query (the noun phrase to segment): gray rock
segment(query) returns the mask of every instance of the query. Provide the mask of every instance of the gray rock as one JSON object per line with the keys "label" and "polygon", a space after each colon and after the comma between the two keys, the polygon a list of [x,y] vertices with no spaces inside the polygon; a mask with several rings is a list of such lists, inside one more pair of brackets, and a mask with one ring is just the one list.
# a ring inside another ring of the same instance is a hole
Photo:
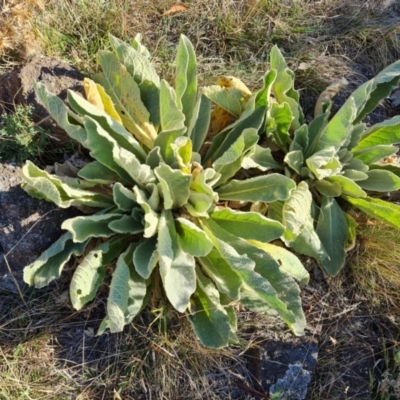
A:
{"label": "gray rock", "polygon": [[54,204],[31,197],[21,189],[20,166],[0,162],[0,288],[15,291],[16,289],[12,273],[19,285],[23,285],[22,276],[24,267],[33,261],[56,240],[62,233],[60,227],[62,222],[66,219],[81,213],[74,208],[66,209],[57,208]]}
{"label": "gray rock", "polygon": [[280,399],[293,400],[304,400],[306,396],[309,383],[311,379],[311,374],[308,370],[304,369],[302,365],[298,364],[289,364],[289,367],[283,379],[278,379],[277,382],[270,387],[270,395]]}
{"label": "gray rock", "polygon": [[[310,333],[303,337],[295,337],[285,329],[279,330],[277,326],[275,331],[272,329],[263,333],[258,342],[262,344],[247,353],[248,367],[250,372],[253,377],[253,386],[261,392],[268,393],[275,393],[277,399],[294,400],[303,400],[306,396],[311,378],[317,366],[318,348],[318,340]],[[282,394],[278,395],[281,390]]]}

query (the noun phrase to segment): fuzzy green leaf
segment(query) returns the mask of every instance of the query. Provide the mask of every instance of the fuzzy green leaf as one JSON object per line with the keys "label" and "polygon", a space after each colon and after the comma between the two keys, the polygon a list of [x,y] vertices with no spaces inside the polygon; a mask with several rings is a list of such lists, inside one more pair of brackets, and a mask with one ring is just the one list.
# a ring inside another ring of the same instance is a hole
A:
{"label": "fuzzy green leaf", "polygon": [[242,280],[236,271],[235,272],[224,258],[219,253],[215,248],[205,257],[200,257],[196,260],[201,264],[202,268],[213,281],[221,293],[225,293],[232,299],[239,299],[240,289],[242,285]]}
{"label": "fuzzy green leaf", "polygon": [[343,172],[343,176],[347,178],[356,182],[358,181],[362,181],[368,178],[368,177],[367,173],[360,171],[359,171],[352,169],[344,169]]}
{"label": "fuzzy green leaf", "polygon": [[70,121],[69,115],[74,115],[67,107],[61,99],[57,96],[49,92],[46,87],[43,83],[36,82],[34,85],[35,92],[43,105],[44,105],[49,113],[59,126],[65,130],[71,138],[77,141],[85,147],[86,135],[85,129],[81,125],[75,124]]}
{"label": "fuzzy green leaf", "polygon": [[86,180],[86,181],[95,182],[101,184],[109,184],[118,180],[118,175],[114,172],[98,161],[92,161],[86,165],[78,171],[78,176]]}
{"label": "fuzzy green leaf", "polygon": [[184,124],[185,116],[181,110],[178,104],[177,100],[177,96],[174,90],[165,80],[161,80],[160,95],[160,112],[161,128],[163,132],[178,132],[182,134],[187,130]]}
{"label": "fuzzy green leaf", "polygon": [[367,171],[368,179],[362,181],[358,183],[360,187],[366,190],[381,192],[387,192],[394,191],[400,189],[400,178],[396,176],[396,175],[389,171],[381,170],[376,169],[376,170]]}
{"label": "fuzzy green leaf", "polygon": [[133,137],[131,133],[126,130],[122,125],[109,115],[83,98],[82,96],[72,91],[68,91],[68,101],[72,108],[83,118],[87,116],[96,121],[118,144],[118,146],[134,154],[140,161],[144,161],[146,157],[146,154],[142,148],[140,143]]}
{"label": "fuzzy green leaf", "polygon": [[[261,107],[253,111],[248,117],[244,119],[231,130],[227,134],[224,138],[221,144],[215,147],[215,152],[213,155],[213,161],[224,155],[228,150],[242,135],[244,130],[252,128],[257,130],[261,127],[264,120],[265,114],[265,107]],[[214,142],[218,144],[215,137],[209,151],[211,153]],[[206,157],[208,160],[208,152]]]}
{"label": "fuzzy green leaf", "polygon": [[159,214],[153,210],[149,204],[148,199],[145,192],[141,191],[136,185],[133,190],[135,195],[136,202],[141,206],[145,214],[144,217],[144,223],[145,227],[143,236],[147,238],[151,237],[156,234],[158,228],[159,220]]}
{"label": "fuzzy green leaf", "polygon": [[258,143],[259,137],[256,129],[253,128],[249,128],[244,130],[242,134],[227,150],[223,155],[214,161],[213,168],[217,173],[221,174],[219,181],[220,184],[224,183],[230,178],[234,176],[237,171],[241,168],[243,159],[254,147]]}
{"label": "fuzzy green leaf", "polygon": [[140,84],[146,81],[153,82],[158,87],[160,84],[160,80],[156,71],[153,65],[149,60],[146,51],[143,55],[143,46],[138,43],[136,38],[139,36],[135,36],[136,45],[136,49],[133,47],[110,34],[108,34],[110,43],[119,61],[125,66],[127,70],[133,77],[136,83]]}
{"label": "fuzzy green leaf", "polygon": [[278,174],[270,174],[270,175],[251,178],[243,181],[236,180],[232,180],[228,183],[218,188],[217,192],[221,200],[251,201],[252,202],[260,201],[269,203],[279,200],[285,200],[289,197],[290,193],[296,186],[295,182],[285,176]]}
{"label": "fuzzy green leaf", "polygon": [[337,197],[341,195],[342,191],[342,187],[340,183],[338,182],[330,182],[326,180],[319,180],[315,182],[315,186],[318,191],[323,195],[329,197]]}
{"label": "fuzzy green leaf", "polygon": [[65,233],[44,252],[40,255],[38,259],[24,268],[23,278],[25,282],[39,289],[49,284],[53,280],[59,278],[63,268],[73,254],[74,255],[78,256],[82,255],[88,243],[87,241],[82,243],[74,243],[70,233]]}
{"label": "fuzzy green leaf", "polygon": [[294,240],[301,232],[306,224],[307,224],[310,217],[311,210],[312,196],[307,184],[304,182],[300,182],[298,186],[292,191],[290,196],[283,205],[282,212],[282,223],[286,226],[286,230],[284,234],[285,241],[289,243]]}
{"label": "fuzzy green leaf", "polygon": [[187,37],[183,35],[181,35],[176,56],[176,60],[175,85],[177,97],[177,102],[179,107],[183,112],[186,121],[185,125],[189,126],[196,100],[197,92],[197,71],[196,58],[193,46]]}
{"label": "fuzzy green leaf", "polygon": [[139,87],[140,91],[141,99],[144,105],[149,112],[149,118],[151,123],[156,127],[160,126],[159,92],[160,80],[154,67],[150,61],[150,55],[146,48],[137,39],[139,36],[137,34],[131,46],[109,34],[110,43],[119,61],[125,66],[127,70]]}
{"label": "fuzzy green leaf", "polygon": [[138,33],[132,42],[132,47],[139,53],[146,58],[149,59],[151,58],[151,55],[147,48],[141,43],[142,38],[142,34]]}
{"label": "fuzzy green leaf", "polygon": [[363,191],[360,186],[352,180],[345,177],[346,176],[339,175],[335,175],[337,176],[331,176],[325,179],[328,181],[332,183],[339,183],[341,186],[342,194],[348,195],[354,197],[365,197],[367,193]]}
{"label": "fuzzy green leaf", "polygon": [[274,258],[279,264],[281,269],[287,273],[302,285],[306,285],[309,281],[310,276],[308,272],[303,265],[299,259],[291,252],[282,247],[271,244],[270,243],[251,241],[251,245],[252,244],[259,248],[263,250]]}
{"label": "fuzzy green leaf", "polygon": [[252,152],[248,156],[244,157],[242,164],[242,168],[247,169],[256,168],[262,171],[266,171],[270,169],[282,169],[281,165],[275,161],[271,153],[271,149],[262,147],[257,144],[254,148],[254,152]]}
{"label": "fuzzy green leaf", "polygon": [[[73,187],[67,182],[72,179],[68,177],[58,177],[51,175],[35,166],[29,159],[22,168],[22,175],[25,182],[23,189],[29,193],[38,193],[40,197],[53,202],[59,207],[63,208],[67,208],[71,206],[85,206],[99,208],[104,208],[112,205],[112,198],[93,191],[86,190],[85,182],[75,181]],[[82,189],[75,187],[81,185]]]}
{"label": "fuzzy green leaf", "polygon": [[197,267],[197,289],[191,299],[191,312],[188,317],[199,339],[205,346],[218,349],[224,347],[228,344],[231,330],[230,319],[223,306],[221,305],[219,293],[210,279],[208,279]]}
{"label": "fuzzy green leaf", "polygon": [[157,182],[152,168],[145,164],[140,162],[135,155],[128,151],[122,148],[118,149],[114,149],[113,154],[115,162],[128,173],[130,177],[134,180],[134,182],[143,187],[149,184]]}
{"label": "fuzzy green leaf", "polygon": [[379,199],[367,197],[365,198],[355,198],[348,196],[344,196],[345,200],[351,204],[372,217],[376,218],[390,225],[400,229],[400,206]]}
{"label": "fuzzy green leaf", "polygon": [[321,150],[315,153],[310,157],[306,161],[306,166],[310,169],[317,179],[323,179],[330,176],[335,175],[341,171],[342,166],[337,155],[334,146],[326,149]]}
{"label": "fuzzy green leaf", "polygon": [[289,130],[291,126],[293,120],[293,116],[292,111],[288,103],[282,103],[284,104],[273,103],[271,109],[269,110],[270,118],[267,118],[267,132],[268,136],[272,136],[273,140],[278,146],[280,148],[285,151],[288,149],[291,141]]}
{"label": "fuzzy green leaf", "polygon": [[61,224],[62,229],[68,230],[72,235],[74,242],[81,243],[90,238],[97,237],[109,237],[115,234],[113,230],[109,228],[108,224],[120,218],[122,214],[116,213],[107,213],[105,214],[96,214],[88,216],[80,216],[66,220]]}
{"label": "fuzzy green leaf", "polygon": [[294,73],[288,67],[282,54],[277,46],[272,46],[270,53],[270,66],[272,70],[276,70],[277,75],[272,86],[272,90],[279,104],[287,103],[291,109],[291,113],[294,117],[291,125],[291,129],[294,130],[298,129],[301,125],[303,121],[303,114],[299,102],[299,92],[294,89]]}
{"label": "fuzzy green leaf", "polygon": [[229,208],[225,208],[219,211],[215,211],[211,214],[211,218],[221,227],[232,234],[242,238],[256,240],[264,243],[279,238],[284,233],[285,229],[281,223],[265,217],[258,213],[254,212],[242,212],[233,210]]}
{"label": "fuzzy green leaf", "polygon": [[173,164],[178,161],[175,159],[175,155],[171,145],[177,139],[183,135],[180,131],[169,131],[167,132],[160,132],[154,142],[154,147],[159,147],[160,151],[159,154],[166,164],[170,165],[174,165]]}
{"label": "fuzzy green leaf", "polygon": [[142,222],[136,220],[133,216],[129,215],[123,215],[118,219],[114,220],[109,223],[108,226],[111,230],[117,233],[136,234],[144,232],[144,226]]}
{"label": "fuzzy green leaf", "polygon": [[390,145],[376,145],[376,146],[364,148],[354,152],[354,158],[359,160],[363,162],[364,164],[369,165],[378,162],[384,158],[392,155],[397,153],[398,149],[396,146]]}
{"label": "fuzzy green leaf", "polygon": [[159,181],[161,187],[161,191],[164,201],[164,208],[167,209],[178,208],[184,206],[188,201],[190,193],[189,186],[191,182],[192,178],[190,174],[185,174],[179,170],[174,170],[166,164],[162,164],[154,170],[154,171]]}
{"label": "fuzzy green leaf", "polygon": [[352,151],[354,152],[364,148],[372,147],[380,145],[388,145],[393,144],[400,143],[400,115],[380,123],[374,125],[366,131],[363,134],[362,138],[357,145]]}
{"label": "fuzzy green leaf", "polygon": [[126,252],[120,255],[117,261],[116,267],[112,275],[112,279],[110,285],[109,295],[107,303],[107,314],[110,324],[109,328],[111,333],[119,332],[123,330],[125,323],[125,313],[128,307],[129,289],[129,268],[125,259]]}
{"label": "fuzzy green leaf", "polygon": [[191,140],[193,144],[193,151],[199,152],[206,138],[209,128],[211,117],[211,101],[203,94],[199,94],[192,115],[188,128],[187,135]]}
{"label": "fuzzy green leaf", "polygon": [[210,220],[204,221],[205,229],[220,254],[231,267],[242,279],[243,283],[241,291],[241,301],[247,307],[257,312],[263,313],[272,311],[279,314],[281,318],[285,321],[296,335],[303,335],[306,324],[299,297],[300,291],[297,284],[290,276],[280,269],[278,262],[266,252],[243,240],[238,238],[221,228],[214,221]]}
{"label": "fuzzy green leaf", "polygon": [[[281,215],[281,222],[287,227],[282,238],[285,243],[300,253],[320,259],[326,256],[323,246],[314,229],[314,222],[311,214],[312,200],[312,196],[307,184],[304,182],[300,182],[296,189],[292,192],[290,197],[283,205]],[[272,208],[275,208],[273,203]]]}
{"label": "fuzzy green leaf", "polygon": [[290,146],[289,150],[292,151],[300,150],[303,154],[305,153],[308,147],[309,143],[309,134],[308,125],[304,124],[294,132],[293,140]]}
{"label": "fuzzy green leaf", "polygon": [[210,146],[206,154],[203,158],[203,164],[206,164],[210,160],[220,157],[235,140],[240,136],[244,129],[249,128],[254,128],[258,130],[260,129],[265,118],[265,107],[261,107],[257,109],[254,108],[254,101],[250,101],[255,98],[253,96],[249,102],[246,108],[237,120],[220,132],[214,137]]}
{"label": "fuzzy green leaf", "polygon": [[263,88],[256,93],[255,103],[256,107],[256,108],[261,107],[266,107],[270,104],[271,98],[271,94],[272,86],[275,80],[277,75],[277,71],[275,70],[269,70],[265,75],[263,79]]}
{"label": "fuzzy green leaf", "polygon": [[133,208],[138,207],[138,203],[135,200],[135,196],[132,190],[125,188],[120,182],[116,182],[113,187],[113,198],[115,203],[121,211],[131,212]]}
{"label": "fuzzy green leaf", "polygon": [[300,175],[301,173],[302,168],[304,165],[304,156],[302,151],[300,150],[289,151],[285,156],[284,161],[289,167]]}
{"label": "fuzzy green leaf", "polygon": [[107,131],[103,129],[99,123],[89,117],[85,117],[85,126],[87,134],[87,146],[90,150],[90,155],[109,169],[115,172],[120,178],[119,180],[125,183],[135,184],[135,182],[122,165],[123,161],[121,160],[117,161],[121,149],[117,142]]}
{"label": "fuzzy green leaf", "polygon": [[202,93],[207,97],[213,102],[221,107],[227,111],[234,116],[239,117],[243,110],[244,98],[242,92],[238,90],[231,87],[227,88],[216,85],[214,85],[203,88]]}
{"label": "fuzzy green leaf", "polygon": [[389,171],[393,173],[397,176],[400,177],[400,164],[398,163],[381,163],[377,164],[374,164],[370,165],[370,170],[374,170],[376,169]]}
{"label": "fuzzy green leaf", "polygon": [[184,218],[175,218],[175,225],[177,236],[178,242],[183,251],[195,257],[205,257],[212,250],[213,244],[204,232],[199,227],[189,220]]}
{"label": "fuzzy green leaf", "polygon": [[349,235],[348,226],[347,221],[342,210],[334,198],[330,198],[323,196],[322,199],[320,215],[319,215],[317,227],[317,233],[328,255],[328,257],[322,260],[321,263],[330,276],[335,276],[345,264],[346,254],[345,250]]}
{"label": "fuzzy green leaf", "polygon": [[147,279],[149,278],[153,270],[158,263],[159,259],[159,255],[157,249],[157,236],[154,236],[148,239],[145,239],[138,245],[133,254],[133,261],[135,268],[137,272],[142,278]]}
{"label": "fuzzy green leaf", "polygon": [[77,267],[71,280],[70,289],[70,296],[72,305],[75,309],[79,310],[88,302],[94,298],[98,289],[104,280],[105,274],[105,267],[107,266],[119,255],[126,245],[127,239],[119,238],[119,239],[103,243],[88,253]]}
{"label": "fuzzy green leaf", "polygon": [[184,252],[178,243],[173,217],[171,211],[165,211],[161,214],[158,234],[157,248],[159,255],[160,274],[167,297],[170,302],[177,311],[184,312],[188,306],[190,298],[196,288],[196,284],[195,261],[194,257]]}
{"label": "fuzzy green leaf", "polygon": [[388,96],[391,91],[398,85],[400,74],[400,60],[388,66],[376,76],[376,77],[360,86],[349,98],[328,124],[325,130],[319,136],[315,150],[321,150],[333,146],[338,150],[352,132],[352,124],[357,124],[370,112],[376,107],[381,100]]}

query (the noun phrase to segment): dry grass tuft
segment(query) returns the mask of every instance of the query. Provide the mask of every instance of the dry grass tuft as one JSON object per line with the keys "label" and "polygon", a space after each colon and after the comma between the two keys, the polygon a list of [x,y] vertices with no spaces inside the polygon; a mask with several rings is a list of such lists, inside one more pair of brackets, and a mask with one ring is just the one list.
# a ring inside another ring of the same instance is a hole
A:
{"label": "dry grass tuft", "polygon": [[18,59],[25,59],[35,54],[39,51],[40,46],[31,24],[31,19],[36,12],[42,10],[44,5],[43,0],[4,0],[2,5],[0,5],[0,57],[5,60]]}
{"label": "dry grass tuft", "polygon": [[59,282],[59,286],[39,291],[27,290],[24,295],[27,308],[16,293],[0,292],[0,372],[0,400],[30,398],[36,400],[54,399],[58,400],[71,399],[87,400],[106,399],[135,399],[214,400],[234,398],[245,400],[254,398],[236,386],[236,380],[249,386],[251,381],[242,353],[246,347],[246,339],[239,345],[220,350],[207,349],[201,346],[186,318],[166,316],[169,311],[161,309],[152,313],[146,310],[123,332],[118,334],[104,334],[98,338],[94,335],[104,315],[103,294],[81,312],[77,312],[69,305],[67,292],[68,282],[65,278]]}
{"label": "dry grass tuft", "polygon": [[369,224],[360,224],[358,230],[359,244],[355,254],[350,259],[349,263],[351,271],[352,277],[358,289],[367,299],[368,303],[382,312],[397,318],[398,323],[400,320],[400,231],[381,222],[374,221]]}

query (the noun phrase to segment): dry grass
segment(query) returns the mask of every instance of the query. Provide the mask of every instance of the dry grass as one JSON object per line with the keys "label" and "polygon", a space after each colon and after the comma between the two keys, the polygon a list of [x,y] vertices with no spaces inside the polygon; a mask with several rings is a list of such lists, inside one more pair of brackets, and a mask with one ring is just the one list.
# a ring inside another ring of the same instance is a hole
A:
{"label": "dry grass", "polygon": [[[400,313],[400,232],[378,221],[368,221],[364,219],[360,225],[357,245],[350,255],[348,265],[337,278],[330,280],[328,289],[321,296],[322,309],[317,308],[315,312],[318,321],[321,325],[319,364],[316,378],[313,383],[310,395],[310,400],[326,399],[339,400],[344,398],[394,400],[399,398],[393,395],[399,391],[399,370],[396,358],[400,345]],[[312,314],[309,319],[314,320]]]}
{"label": "dry grass", "polygon": [[0,57],[5,61],[11,62],[17,59],[24,59],[28,58],[39,51],[40,45],[35,34],[31,21],[36,12],[43,10],[44,4],[42,0],[3,0],[0,6]]}
{"label": "dry grass", "polygon": [[368,298],[368,303],[377,308],[382,312],[398,318],[392,322],[400,322],[400,232],[378,221],[371,221],[369,225],[365,224],[359,226],[358,230],[359,242],[356,256],[350,259],[351,273],[360,293],[364,293]]}
{"label": "dry grass", "polygon": [[17,294],[1,291],[0,296],[0,308],[2,312],[0,319],[0,400],[26,399],[39,400],[53,399],[57,400],[72,399],[86,400],[107,399],[135,399],[214,400],[235,398],[245,400],[254,398],[237,388],[236,380],[250,386],[250,380],[242,354],[246,349],[248,338],[239,345],[223,350],[212,350],[201,347],[186,318],[165,318],[166,309],[152,313],[145,311],[122,333],[110,335],[94,336],[104,313],[103,294],[81,313],[70,308],[65,290],[70,280],[65,275],[57,287],[40,291],[27,290],[24,295],[27,308]]}

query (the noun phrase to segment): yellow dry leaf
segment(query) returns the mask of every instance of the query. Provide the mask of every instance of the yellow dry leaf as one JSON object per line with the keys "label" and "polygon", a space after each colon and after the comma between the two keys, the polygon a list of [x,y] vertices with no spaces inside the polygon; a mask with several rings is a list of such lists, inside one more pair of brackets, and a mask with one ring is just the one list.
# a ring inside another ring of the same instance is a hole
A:
{"label": "yellow dry leaf", "polygon": [[171,15],[180,12],[189,10],[188,9],[188,7],[184,5],[180,4],[179,4],[172,6],[169,10],[165,11],[162,15],[163,16]]}
{"label": "yellow dry leaf", "polygon": [[123,123],[119,115],[114,107],[111,97],[107,94],[102,86],[98,84],[96,84],[97,90],[101,97],[105,112],[112,117],[119,123],[123,126]]}
{"label": "yellow dry leaf", "polygon": [[119,115],[115,109],[113,103],[111,99],[107,94],[104,89],[101,85],[97,84],[89,78],[85,78],[83,84],[86,96],[88,101],[99,109],[105,112],[112,117],[119,123],[123,125],[122,121]]}
{"label": "yellow dry leaf", "polygon": [[[210,130],[209,135],[213,137],[235,121],[236,117],[218,105],[216,105],[211,115]],[[226,88],[232,88],[241,92],[245,101],[252,95],[251,91],[247,87],[241,80],[235,77],[231,76],[220,76],[217,80],[217,85]]]}
{"label": "yellow dry leaf", "polygon": [[217,80],[217,85],[227,88],[231,88],[235,89],[239,91],[243,94],[245,100],[249,98],[252,94],[251,92],[245,84],[239,79],[235,77],[231,76],[219,76]]}
{"label": "yellow dry leaf", "polygon": [[216,135],[216,134],[220,132],[235,121],[236,117],[220,106],[216,105],[211,115],[210,128],[210,132],[209,132],[212,137]]}
{"label": "yellow dry leaf", "polygon": [[85,92],[87,100],[92,104],[104,112],[104,108],[102,100],[97,88],[97,86],[95,82],[88,78],[84,78],[83,85]]}

